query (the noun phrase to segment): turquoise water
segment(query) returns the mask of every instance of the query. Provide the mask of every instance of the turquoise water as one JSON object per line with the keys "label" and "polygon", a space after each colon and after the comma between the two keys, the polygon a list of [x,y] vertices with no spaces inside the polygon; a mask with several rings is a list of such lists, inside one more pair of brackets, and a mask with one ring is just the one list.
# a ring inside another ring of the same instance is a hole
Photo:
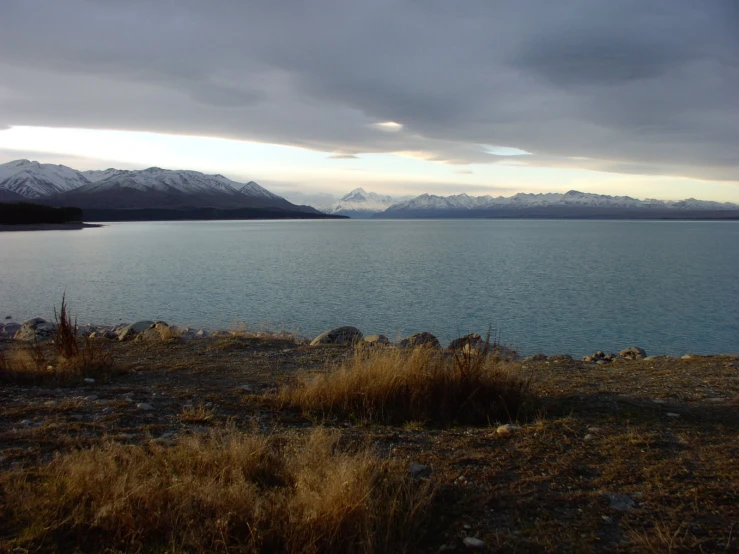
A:
{"label": "turquoise water", "polygon": [[525,352],[582,354],[639,344],[651,354],[739,352],[739,222],[463,220],[353,221],[251,221],[115,223],[103,228],[78,231],[0,233],[0,317],[11,314],[17,322],[38,315],[49,318],[65,291],[71,308],[81,323],[109,324],[153,318],[200,328],[229,328],[241,321],[251,328],[284,329],[308,336],[338,325],[357,325],[365,334],[382,333],[394,338],[427,329],[446,341],[471,330],[483,333],[491,326],[503,341]]}

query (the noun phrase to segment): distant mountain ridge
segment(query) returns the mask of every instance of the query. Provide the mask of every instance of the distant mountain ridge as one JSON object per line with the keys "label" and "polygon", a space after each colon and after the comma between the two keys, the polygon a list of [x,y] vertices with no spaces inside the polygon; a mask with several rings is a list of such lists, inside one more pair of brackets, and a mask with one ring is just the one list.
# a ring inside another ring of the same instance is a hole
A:
{"label": "distant mountain ridge", "polygon": [[599,214],[626,215],[630,213],[650,214],[695,211],[708,212],[739,211],[739,204],[697,200],[692,198],[679,201],[666,201],[651,199],[640,200],[627,196],[610,196],[572,190],[565,193],[519,193],[509,197],[494,197],[489,195],[476,197],[465,194],[446,196],[423,194],[410,200],[394,204],[375,216],[384,218],[401,217],[526,217],[528,213],[555,217],[570,214],[574,216],[586,216],[590,213]]}
{"label": "distant mountain ridge", "polygon": [[210,208],[221,210],[252,209],[313,214],[322,214],[313,207],[296,205],[252,182],[238,183],[220,175],[211,175],[189,170],[170,170],[153,167],[141,170],[123,170],[114,168],[81,172],[62,165],[47,164],[26,160],[16,160],[0,166],[0,198],[14,201],[26,199],[50,205],[75,206],[85,209],[110,210],[156,209],[187,210]]}
{"label": "distant mountain ridge", "polygon": [[383,212],[397,202],[393,197],[365,191],[363,188],[356,188],[344,196],[330,207],[323,211],[329,214],[343,215],[355,218],[368,218],[373,216],[378,213]]}

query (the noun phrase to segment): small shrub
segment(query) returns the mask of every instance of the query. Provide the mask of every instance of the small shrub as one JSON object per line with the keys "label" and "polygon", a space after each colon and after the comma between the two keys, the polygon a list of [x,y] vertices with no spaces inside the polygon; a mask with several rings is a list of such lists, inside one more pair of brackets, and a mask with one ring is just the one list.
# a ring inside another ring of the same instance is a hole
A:
{"label": "small shrub", "polygon": [[211,408],[207,408],[204,404],[196,405],[185,407],[180,415],[180,421],[191,423],[207,423],[213,416],[215,411]]}
{"label": "small shrub", "polygon": [[460,424],[486,424],[497,421],[511,421],[532,414],[535,407],[534,397],[530,392],[530,381],[521,378],[495,356],[487,353],[486,349],[446,355],[436,349],[418,348],[410,350],[364,349],[360,346],[347,364],[304,383],[283,388],[277,395],[276,401],[281,405],[324,416],[332,415],[391,424],[421,422],[439,425]]}
{"label": "small shrub", "polygon": [[302,439],[284,441],[231,431],[205,438],[193,436],[170,448],[156,444],[129,446],[114,444],[61,456],[41,468],[5,474],[0,479],[0,521],[4,521],[0,550],[18,548],[52,552],[146,551],[177,552],[371,553],[411,551],[432,493],[428,484],[412,480],[399,464],[378,459],[368,450],[346,451],[340,447],[338,434],[319,430]]}
{"label": "small shrub", "polygon": [[77,337],[77,321],[72,322],[71,316],[67,313],[66,296],[63,295],[59,312],[54,307],[54,314],[56,322],[56,328],[53,340],[54,346],[58,354],[64,358],[69,359],[77,356],[79,352],[79,347]]}
{"label": "small shrub", "polygon": [[56,329],[51,346],[46,346],[36,341],[28,345],[16,345],[0,357],[0,381],[24,384],[49,385],[71,385],[88,377],[105,380],[116,371],[111,354],[106,345],[95,341],[87,336],[79,338],[76,324],[69,315],[65,295],[58,313],[55,308]]}

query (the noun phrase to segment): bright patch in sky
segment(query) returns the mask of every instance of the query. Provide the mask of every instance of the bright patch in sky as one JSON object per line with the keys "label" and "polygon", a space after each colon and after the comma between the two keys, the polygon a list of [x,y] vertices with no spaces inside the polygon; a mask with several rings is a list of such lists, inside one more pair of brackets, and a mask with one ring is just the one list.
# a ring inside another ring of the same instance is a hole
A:
{"label": "bright patch in sky", "polygon": [[388,122],[375,123],[374,126],[379,129],[384,131],[391,132],[395,132],[400,131],[403,127],[403,125],[393,121],[386,121]]}
{"label": "bright patch in sky", "polygon": [[410,152],[349,154],[338,152],[324,152],[291,146],[215,138],[125,131],[35,127],[19,126],[0,131],[0,163],[20,158],[29,158],[45,163],[59,163],[81,170],[115,167],[131,169],[155,166],[171,169],[188,169],[211,173],[219,173],[240,182],[254,180],[276,193],[302,203],[324,203],[332,197],[339,197],[359,186],[375,192],[400,196],[428,193],[446,195],[464,192],[473,195],[511,195],[517,192],[563,192],[572,189],[603,194],[622,194],[641,198],[682,199],[694,196],[704,199],[739,202],[739,195],[736,184],[670,177],[619,174],[573,169],[529,166],[523,162],[527,153],[515,148],[490,146],[497,154],[511,157],[497,163],[485,164],[451,165],[427,159]]}
{"label": "bright patch in sky", "polygon": [[499,156],[512,156],[531,155],[531,153],[520,149],[511,147],[499,146],[483,145],[484,149],[491,154]]}

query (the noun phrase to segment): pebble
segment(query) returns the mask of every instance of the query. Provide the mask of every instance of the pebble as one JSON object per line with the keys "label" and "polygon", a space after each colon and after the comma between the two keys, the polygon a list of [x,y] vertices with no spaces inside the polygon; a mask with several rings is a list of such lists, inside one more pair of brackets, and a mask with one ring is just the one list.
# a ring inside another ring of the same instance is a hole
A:
{"label": "pebble", "polygon": [[496,430],[497,435],[498,434],[508,434],[521,429],[521,427],[517,425],[513,424],[506,424],[499,426]]}
{"label": "pebble", "polygon": [[594,435],[589,433],[582,438],[586,441],[589,441],[593,439],[594,437]]}
{"label": "pebble", "polygon": [[82,421],[84,418],[84,416],[80,414],[72,414],[71,416],[70,414],[70,419],[72,419],[76,421]]}
{"label": "pebble", "polygon": [[603,522],[607,524],[611,524],[613,523],[613,519],[609,516],[607,516],[603,515],[602,518]]}
{"label": "pebble", "polygon": [[114,412],[115,411],[113,407],[107,407],[102,410],[103,415],[104,414],[110,414]]}
{"label": "pebble", "polygon": [[89,402],[94,401],[98,399],[98,396],[96,395],[91,395],[84,397],[84,400]]}
{"label": "pebble", "polygon": [[85,377],[84,382],[89,384],[93,384],[95,383],[95,379],[93,378],[86,378]]}
{"label": "pebble", "polygon": [[681,357],[682,360],[690,360],[694,358],[694,356],[690,354],[686,354]]}
{"label": "pebble", "polygon": [[204,406],[209,409],[213,407],[213,402],[207,402]]}
{"label": "pebble", "polygon": [[253,389],[250,385],[246,384],[245,385],[241,385],[239,388],[239,390],[246,392],[252,392],[253,390]]}
{"label": "pebble", "polygon": [[620,511],[627,511],[632,509],[636,506],[636,502],[630,497],[626,495],[610,493],[605,495],[608,499],[611,508]]}
{"label": "pebble", "polygon": [[590,433],[597,433],[601,431],[601,428],[594,426],[592,426],[587,429]]}
{"label": "pebble", "polygon": [[155,409],[153,407],[153,406],[147,403],[139,403],[136,405],[137,409],[147,411]]}
{"label": "pebble", "polygon": [[681,416],[677,413],[671,412],[667,412],[665,415],[668,417],[674,418],[678,418]]}
{"label": "pebble", "polygon": [[660,404],[666,404],[667,401],[663,399],[659,399],[655,398],[656,399],[652,399],[653,403]]}
{"label": "pebble", "polygon": [[486,547],[484,541],[474,537],[466,537],[463,539],[463,543],[467,548],[474,549],[478,549]]}
{"label": "pebble", "polygon": [[26,420],[28,419],[20,421],[19,425],[27,427],[33,426],[33,422],[30,420]]}
{"label": "pebble", "polygon": [[44,402],[44,406],[51,407],[53,407],[57,405],[57,401],[53,400],[49,400],[49,401]]}
{"label": "pebble", "polygon": [[412,463],[409,467],[409,472],[413,477],[418,478],[422,478],[429,477],[431,473],[431,468],[427,465],[418,464]]}

